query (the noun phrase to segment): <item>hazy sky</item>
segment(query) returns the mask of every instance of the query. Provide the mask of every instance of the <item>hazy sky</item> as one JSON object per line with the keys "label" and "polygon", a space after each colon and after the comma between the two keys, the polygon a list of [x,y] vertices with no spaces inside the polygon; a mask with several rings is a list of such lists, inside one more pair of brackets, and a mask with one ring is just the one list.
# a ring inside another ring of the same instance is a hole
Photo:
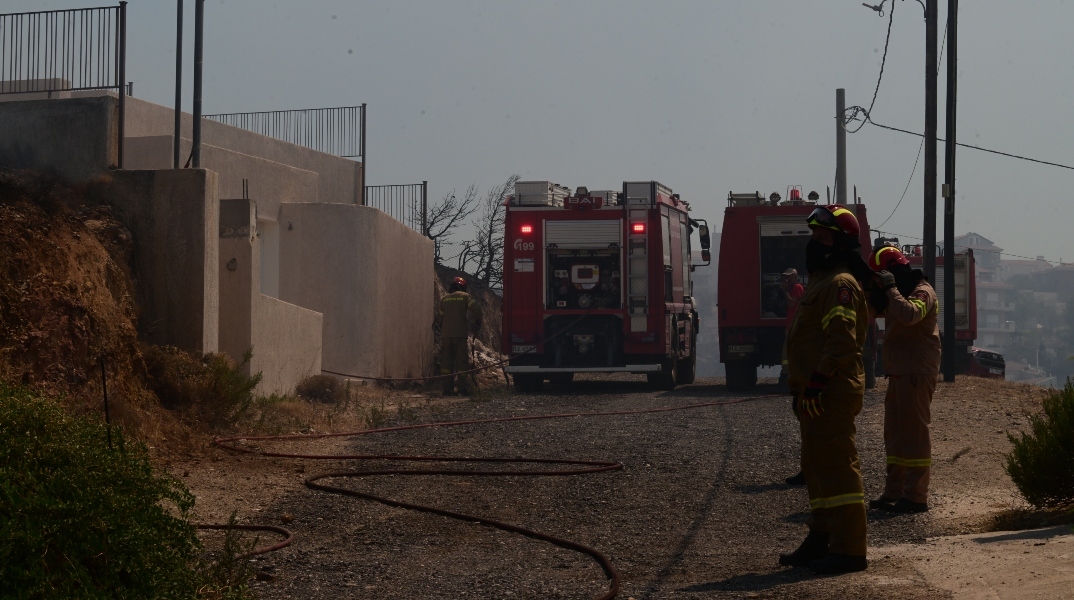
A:
{"label": "hazy sky", "polygon": [[[215,113],[368,104],[369,185],[429,181],[431,200],[475,182],[484,190],[513,174],[594,189],[619,188],[623,180],[656,179],[673,188],[719,230],[728,191],[781,192],[793,183],[824,194],[835,173],[835,88],[847,88],[847,104],[868,106],[876,84],[888,22],[856,0],[558,1],[490,1],[209,0],[206,10],[205,113]],[[959,141],[1074,166],[1074,114],[1066,107],[1074,93],[1074,0],[976,1],[961,4],[959,36]],[[1074,260],[1071,235],[1074,172],[959,148],[957,232],[977,231],[1013,254]],[[889,54],[873,115],[875,121],[918,132],[924,129],[925,24],[917,1],[896,0]],[[868,207],[873,228],[893,212],[913,169],[921,139],[868,126],[848,138],[849,180]],[[174,96],[175,0],[131,0],[128,12],[129,49],[128,74],[138,97],[171,106]],[[883,230],[921,236],[924,153],[904,199]],[[3,12],[101,5],[89,0],[4,0]],[[185,109],[190,108],[194,0],[186,0]],[[939,133],[944,133],[945,56],[941,63]],[[939,181],[943,182],[943,144],[939,144]],[[947,2],[940,2],[942,39]]]}

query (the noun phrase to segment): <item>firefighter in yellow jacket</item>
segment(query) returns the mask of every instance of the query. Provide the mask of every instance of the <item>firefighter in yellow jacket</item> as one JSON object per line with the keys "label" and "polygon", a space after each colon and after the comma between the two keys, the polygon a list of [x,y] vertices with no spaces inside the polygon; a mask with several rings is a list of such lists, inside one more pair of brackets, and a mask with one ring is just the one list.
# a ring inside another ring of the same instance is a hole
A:
{"label": "firefighter in yellow jacket", "polygon": [[870,295],[870,305],[877,315],[885,318],[885,330],[883,360],[889,382],[885,398],[884,436],[887,459],[887,475],[884,495],[869,502],[871,508],[898,513],[918,513],[928,510],[927,497],[931,466],[930,417],[931,402],[940,367],[941,343],[937,321],[939,308],[935,291],[921,271],[912,269],[902,252],[890,245],[876,249],[868,264],[876,273],[882,290]]}
{"label": "firefighter in yellow jacket", "polygon": [[[440,373],[443,377],[443,395],[453,395],[455,391],[455,374],[469,370],[468,341],[469,332],[480,327],[481,315],[479,306],[467,292],[467,281],[461,277],[455,277],[449,288],[449,292],[441,300],[438,314],[441,327]],[[465,395],[472,394],[467,375],[459,375],[459,391]]]}
{"label": "firefighter in yellow jacket", "polygon": [[865,382],[862,353],[867,331],[868,310],[864,292],[855,274],[864,270],[866,278],[870,274],[859,253],[859,225],[853,213],[841,205],[819,206],[806,220],[813,233],[806,249],[809,280],[787,339],[789,383],[802,435],[802,469],[805,476],[810,504],[809,535],[796,551],[780,556],[780,565],[805,566],[821,574],[838,574],[866,569],[866,514],[859,458],[855,443],[855,418],[862,408]]}

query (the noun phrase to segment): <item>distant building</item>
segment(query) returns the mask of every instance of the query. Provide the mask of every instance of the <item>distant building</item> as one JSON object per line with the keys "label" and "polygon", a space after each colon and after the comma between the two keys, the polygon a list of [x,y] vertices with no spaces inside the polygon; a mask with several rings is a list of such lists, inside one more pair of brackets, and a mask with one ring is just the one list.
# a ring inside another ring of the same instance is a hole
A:
{"label": "distant building", "polygon": [[1023,259],[1011,260],[1001,260],[997,276],[995,280],[1001,282],[1007,282],[1013,277],[1021,275],[1027,275],[1052,268],[1052,264],[1045,260],[1043,256],[1039,256],[1034,260],[1027,260]]}

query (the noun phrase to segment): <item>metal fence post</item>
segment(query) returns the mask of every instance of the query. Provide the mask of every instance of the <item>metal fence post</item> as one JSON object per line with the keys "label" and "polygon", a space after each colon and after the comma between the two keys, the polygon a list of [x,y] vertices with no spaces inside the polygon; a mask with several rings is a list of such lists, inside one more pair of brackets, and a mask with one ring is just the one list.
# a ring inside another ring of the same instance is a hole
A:
{"label": "metal fence post", "polygon": [[119,5],[118,18],[118,24],[119,35],[117,55],[118,69],[117,78],[119,98],[118,148],[118,166],[121,170],[124,166],[125,117],[126,95],[125,85],[126,79],[125,73],[126,51],[126,13],[127,1],[121,1]]}
{"label": "metal fence post", "polygon": [[424,236],[428,237],[427,218],[427,180],[423,180],[422,185],[422,198],[421,207],[422,211],[421,220],[421,231]]}
{"label": "metal fence post", "polygon": [[366,103],[362,103],[360,117],[360,152],[362,159],[362,205],[366,205],[367,169],[366,144]]}
{"label": "metal fence post", "polygon": [[182,94],[182,74],[183,16],[184,0],[177,0],[177,27],[176,50],[174,127],[173,152],[173,168],[180,169],[181,153],[181,138],[182,116],[181,106]]}
{"label": "metal fence post", "polygon": [[195,41],[194,74],[193,127],[192,167],[201,168],[201,129],[202,107],[202,84],[204,20],[204,0],[195,0]]}

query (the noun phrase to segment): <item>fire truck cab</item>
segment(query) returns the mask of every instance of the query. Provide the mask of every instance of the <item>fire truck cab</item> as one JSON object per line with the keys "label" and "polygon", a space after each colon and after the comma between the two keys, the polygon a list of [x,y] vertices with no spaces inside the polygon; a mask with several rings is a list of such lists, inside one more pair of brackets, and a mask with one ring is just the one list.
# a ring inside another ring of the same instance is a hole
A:
{"label": "fire truck cab", "polygon": [[655,181],[624,182],[621,191],[591,191],[581,186],[572,194],[568,188],[546,181],[516,182],[514,193],[507,201],[504,233],[503,318],[502,350],[511,358],[506,370],[514,376],[516,388],[531,391],[539,388],[545,379],[558,383],[568,383],[578,372],[614,372],[645,373],[652,385],[666,389],[694,381],[699,320],[692,296],[691,233],[697,229],[705,266],[709,264],[708,223],[688,217],[689,205],[669,188]]}
{"label": "fire truck cab", "polygon": [[[781,274],[792,268],[798,272],[798,282],[804,287],[808,281],[804,249],[812,234],[805,220],[818,205],[819,196],[815,191],[803,199],[801,186],[789,186],[785,202],[777,192],[766,198],[760,193],[729,193],[722,231],[718,280],[718,321],[720,360],[725,364],[727,387],[733,390],[744,390],[756,385],[758,366],[780,365],[787,324],[788,305],[781,284]],[[856,202],[848,206],[858,219],[863,253],[871,248],[865,206]],[[867,378],[872,376],[872,352],[865,359]]]}

